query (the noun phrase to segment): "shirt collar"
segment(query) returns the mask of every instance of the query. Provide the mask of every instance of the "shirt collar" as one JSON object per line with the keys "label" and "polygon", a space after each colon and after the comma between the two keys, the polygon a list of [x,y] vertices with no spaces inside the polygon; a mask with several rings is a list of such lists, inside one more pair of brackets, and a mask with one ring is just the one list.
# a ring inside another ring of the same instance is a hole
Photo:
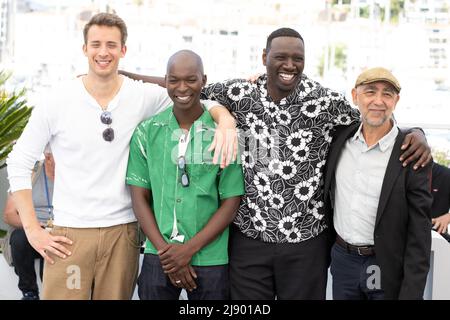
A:
{"label": "shirt collar", "polygon": [[[391,119],[393,125],[390,131],[384,136],[374,145],[369,149],[375,148],[378,145],[381,151],[384,152],[390,148],[395,142],[396,138],[398,134],[398,127],[396,121],[393,119]],[[366,142],[362,133],[362,123],[361,123],[358,129],[352,137],[351,140],[352,142],[357,140],[365,144],[366,146]]]}
{"label": "shirt collar", "polygon": [[[191,138],[193,133],[196,134],[202,131],[210,130],[214,130],[215,126],[214,122],[210,114],[206,109],[204,105],[202,105],[204,111],[200,117],[194,122],[191,128]],[[182,132],[174,114],[173,113],[173,106],[171,106],[168,115],[167,123],[169,127],[172,131],[179,131],[180,136]],[[179,135],[175,138],[179,139]]]}

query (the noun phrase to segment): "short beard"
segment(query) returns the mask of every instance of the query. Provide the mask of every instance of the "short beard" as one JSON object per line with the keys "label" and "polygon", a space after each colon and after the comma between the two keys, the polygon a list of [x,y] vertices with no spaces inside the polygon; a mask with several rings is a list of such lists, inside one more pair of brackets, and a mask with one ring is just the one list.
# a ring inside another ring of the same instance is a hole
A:
{"label": "short beard", "polygon": [[386,123],[386,121],[390,119],[387,115],[383,116],[384,117],[380,119],[376,121],[375,121],[368,119],[367,115],[366,114],[363,118],[364,122],[368,125],[372,127],[380,127]]}

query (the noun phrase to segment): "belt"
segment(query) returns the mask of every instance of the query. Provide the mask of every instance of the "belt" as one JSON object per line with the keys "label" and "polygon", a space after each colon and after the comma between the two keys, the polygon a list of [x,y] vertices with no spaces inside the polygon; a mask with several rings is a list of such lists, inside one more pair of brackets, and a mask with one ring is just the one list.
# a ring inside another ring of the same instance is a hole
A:
{"label": "belt", "polygon": [[357,254],[361,256],[371,256],[375,255],[375,250],[374,246],[357,246],[350,244],[346,242],[338,235],[336,237],[336,243],[343,248],[347,250],[347,252],[352,252]]}

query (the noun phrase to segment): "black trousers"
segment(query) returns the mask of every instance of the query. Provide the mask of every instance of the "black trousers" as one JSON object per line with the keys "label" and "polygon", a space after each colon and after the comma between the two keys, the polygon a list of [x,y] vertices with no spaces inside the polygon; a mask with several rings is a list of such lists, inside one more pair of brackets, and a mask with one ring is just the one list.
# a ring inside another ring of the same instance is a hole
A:
{"label": "black trousers", "polygon": [[314,238],[300,243],[267,243],[247,237],[234,227],[231,227],[229,248],[230,288],[232,300],[271,300],[275,299],[282,300],[325,300],[326,294],[327,273],[329,261],[328,230]]}
{"label": "black trousers", "polygon": [[333,300],[384,300],[384,292],[381,288],[380,269],[375,256],[361,256],[353,252],[349,252],[336,243],[332,248],[331,257],[331,271],[333,283]]}
{"label": "black trousers", "polygon": [[[158,256],[153,254],[145,254],[142,266],[138,280],[138,295],[141,300],[178,300],[182,289],[173,286],[168,277],[163,270]],[[229,292],[228,265],[218,265],[216,266],[193,266],[198,278],[193,280],[197,283],[197,288],[191,292],[187,291],[188,300],[225,300],[229,298]]]}
{"label": "black trousers", "polygon": [[11,235],[10,240],[12,258],[15,272],[19,278],[18,288],[24,293],[27,292],[34,292],[35,294],[39,293],[36,279],[35,264],[35,259],[40,257],[40,276],[42,280],[43,264],[43,259],[37,251],[30,245],[23,229],[15,229]]}

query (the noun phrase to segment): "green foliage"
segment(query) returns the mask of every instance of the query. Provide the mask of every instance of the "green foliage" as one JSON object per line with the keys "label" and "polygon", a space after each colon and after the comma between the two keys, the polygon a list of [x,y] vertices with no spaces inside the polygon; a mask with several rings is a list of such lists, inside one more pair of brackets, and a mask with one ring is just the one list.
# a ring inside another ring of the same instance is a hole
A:
{"label": "green foliage", "polygon": [[404,7],[404,0],[391,0],[391,7],[390,11],[391,15],[391,22],[394,23],[398,23],[400,13],[403,11]]}
{"label": "green foliage", "polygon": [[359,9],[359,16],[362,18],[369,18],[370,9],[368,5],[367,6],[361,7]]}
{"label": "green foliage", "polygon": [[340,69],[346,72],[347,68],[347,54],[346,52],[347,48],[345,44],[337,44],[335,48],[335,66]]}
{"label": "green foliage", "polygon": [[384,7],[379,7],[380,13],[380,20],[383,21],[385,20],[385,17],[386,11]]}
{"label": "green foliage", "polygon": [[448,4],[447,2],[443,4],[442,8],[442,12],[448,13],[449,11],[449,2]]}
{"label": "green foliage", "polygon": [[[402,13],[404,9],[404,6],[405,0],[390,0],[390,22],[393,23],[398,23],[399,17]],[[370,5],[366,5],[364,6],[359,7],[359,17],[368,19],[370,15]],[[384,21],[386,13],[386,7],[381,5],[375,2],[375,6],[378,7],[379,13],[379,17],[381,21]]]}
{"label": "green foliage", "polygon": [[[351,0],[341,0],[341,4],[344,5],[349,5],[351,4]],[[337,5],[339,4],[339,0],[333,0],[332,3],[332,5]]]}
{"label": "green foliage", "polygon": [[0,169],[4,167],[5,165],[4,161],[11,150],[14,143],[20,136],[31,114],[32,108],[27,106],[26,93],[25,89],[18,91],[7,92],[4,86],[11,74],[0,70]]}
{"label": "green foliage", "polygon": [[439,150],[435,150],[432,152],[433,160],[436,162],[444,166],[449,167],[450,167],[450,153],[448,152],[443,151]]}
{"label": "green foliage", "polygon": [[322,76],[323,78],[324,72],[325,55],[325,52],[322,52],[322,55],[321,55],[319,63],[317,69],[318,67],[318,72],[321,78]]}
{"label": "green foliage", "polygon": [[[347,49],[346,45],[342,43],[336,43],[338,44],[334,44],[334,65],[333,67],[340,69],[344,72],[346,72],[347,68],[347,52],[346,54]],[[321,76],[325,75],[324,74],[325,54],[327,54],[329,58],[330,56],[331,58],[331,47],[328,47],[328,52],[323,52],[319,62],[318,68],[319,74]]]}

